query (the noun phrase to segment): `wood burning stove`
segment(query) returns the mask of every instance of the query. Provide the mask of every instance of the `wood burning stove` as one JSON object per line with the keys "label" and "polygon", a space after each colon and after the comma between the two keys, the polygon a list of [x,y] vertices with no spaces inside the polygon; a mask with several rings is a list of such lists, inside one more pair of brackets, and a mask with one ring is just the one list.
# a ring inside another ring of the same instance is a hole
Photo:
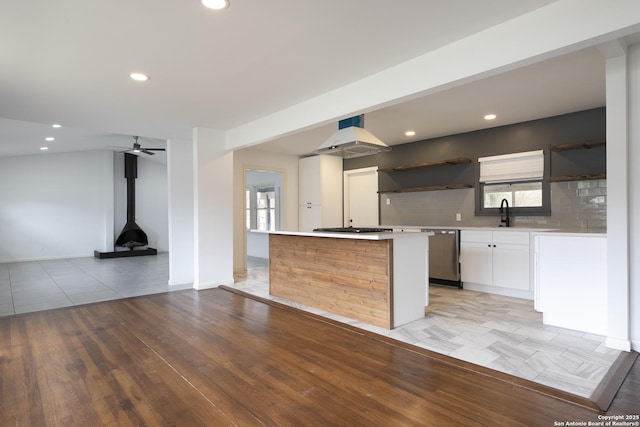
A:
{"label": "wood burning stove", "polygon": [[109,252],[102,252],[94,251],[94,256],[98,258],[107,258],[124,257],[146,255],[157,255],[157,250],[153,248],[137,249],[148,245],[148,238],[146,234],[135,222],[135,181],[137,178],[137,156],[129,153],[124,153],[124,163],[125,177],[127,181],[127,222],[115,242],[115,246],[130,249],[124,250]]}

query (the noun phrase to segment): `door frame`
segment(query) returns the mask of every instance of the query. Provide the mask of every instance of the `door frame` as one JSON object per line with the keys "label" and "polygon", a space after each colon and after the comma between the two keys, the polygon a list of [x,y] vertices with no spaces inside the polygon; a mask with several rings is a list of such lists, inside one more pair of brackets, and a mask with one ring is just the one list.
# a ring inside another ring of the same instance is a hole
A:
{"label": "door frame", "polygon": [[287,219],[286,202],[288,195],[287,181],[288,183],[287,173],[287,169],[276,168],[268,166],[263,166],[252,164],[242,164],[242,194],[241,198],[242,202],[242,211],[243,219],[242,223],[241,260],[242,265],[238,266],[238,271],[234,271],[234,274],[240,277],[246,277],[247,267],[247,237],[247,231],[244,219],[245,217],[247,207],[245,193],[247,185],[247,173],[250,171],[259,171],[280,174],[282,179],[280,197],[280,225],[285,224]]}

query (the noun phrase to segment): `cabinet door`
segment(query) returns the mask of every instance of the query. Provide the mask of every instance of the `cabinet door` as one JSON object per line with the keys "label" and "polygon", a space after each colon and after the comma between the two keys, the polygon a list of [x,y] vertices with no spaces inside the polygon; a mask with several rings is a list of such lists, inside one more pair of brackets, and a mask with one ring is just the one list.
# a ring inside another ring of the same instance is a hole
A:
{"label": "cabinet door", "polygon": [[492,249],[491,244],[487,243],[471,242],[461,242],[460,250],[461,281],[477,284],[488,285],[492,285]]}
{"label": "cabinet door", "polygon": [[299,160],[299,205],[305,205],[309,204],[316,205],[320,205],[322,196],[321,175],[321,161],[320,156],[304,158]]}
{"label": "cabinet door", "polygon": [[321,206],[313,205],[303,205],[299,207],[299,231],[307,232],[311,231],[315,228],[323,227],[322,220],[322,210]]}
{"label": "cabinet door", "polygon": [[481,230],[461,230],[460,239],[461,242],[467,242],[486,243],[488,244],[493,242],[493,235],[491,231]]}
{"label": "cabinet door", "polygon": [[509,244],[497,243],[493,249],[493,286],[523,290],[530,290],[530,264],[529,245]]}

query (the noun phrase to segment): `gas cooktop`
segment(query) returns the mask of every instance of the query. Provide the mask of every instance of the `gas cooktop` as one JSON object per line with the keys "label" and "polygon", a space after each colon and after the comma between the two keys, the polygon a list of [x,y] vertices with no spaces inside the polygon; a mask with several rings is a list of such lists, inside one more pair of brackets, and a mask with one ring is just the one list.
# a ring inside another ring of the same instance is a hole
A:
{"label": "gas cooktop", "polygon": [[333,228],[317,228],[312,231],[317,232],[337,232],[358,233],[372,233],[389,232],[394,231],[390,228],[356,227],[335,227]]}

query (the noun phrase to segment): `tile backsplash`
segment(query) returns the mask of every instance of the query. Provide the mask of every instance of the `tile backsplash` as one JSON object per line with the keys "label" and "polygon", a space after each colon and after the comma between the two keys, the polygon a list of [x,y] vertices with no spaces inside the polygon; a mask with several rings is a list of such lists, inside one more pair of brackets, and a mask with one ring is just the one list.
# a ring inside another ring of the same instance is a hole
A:
{"label": "tile backsplash", "polygon": [[[381,225],[432,226],[497,226],[501,223],[498,216],[474,216],[475,207],[474,188],[453,190],[382,194],[380,199],[381,213]],[[513,217],[512,225],[533,228],[557,228],[561,229],[606,232],[606,212],[607,202],[606,179],[601,180],[577,181],[550,183],[552,216]],[[461,221],[456,221],[456,213],[461,213]]]}

